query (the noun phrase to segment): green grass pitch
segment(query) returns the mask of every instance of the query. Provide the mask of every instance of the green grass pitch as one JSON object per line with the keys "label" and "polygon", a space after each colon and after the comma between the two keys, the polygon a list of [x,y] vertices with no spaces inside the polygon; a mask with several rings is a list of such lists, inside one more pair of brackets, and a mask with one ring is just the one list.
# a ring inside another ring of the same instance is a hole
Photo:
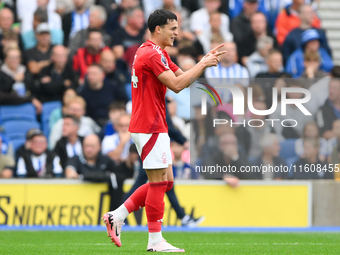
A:
{"label": "green grass pitch", "polygon": [[[229,232],[204,233],[200,232],[164,232],[163,235],[171,244],[185,249],[187,254],[286,254],[340,254],[340,233],[336,232],[300,233],[271,233],[237,232],[233,233]],[[118,248],[111,243],[105,232],[89,231],[14,231],[0,231],[0,254],[66,254],[146,254],[147,236],[147,232],[122,232],[122,239],[123,246]]]}

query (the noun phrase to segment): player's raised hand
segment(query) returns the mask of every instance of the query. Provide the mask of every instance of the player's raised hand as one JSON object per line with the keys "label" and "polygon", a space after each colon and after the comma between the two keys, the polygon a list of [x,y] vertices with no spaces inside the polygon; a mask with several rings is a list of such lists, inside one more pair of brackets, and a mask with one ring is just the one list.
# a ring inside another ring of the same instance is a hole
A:
{"label": "player's raised hand", "polygon": [[217,66],[218,62],[219,62],[219,58],[217,58],[221,55],[226,53],[226,51],[224,51],[218,52],[217,50],[217,52],[206,55],[204,59],[200,60],[205,64],[206,67]]}
{"label": "player's raised hand", "polygon": [[224,47],[224,43],[219,45],[218,46],[211,50],[210,50],[208,54],[213,54],[217,53],[220,48]]}

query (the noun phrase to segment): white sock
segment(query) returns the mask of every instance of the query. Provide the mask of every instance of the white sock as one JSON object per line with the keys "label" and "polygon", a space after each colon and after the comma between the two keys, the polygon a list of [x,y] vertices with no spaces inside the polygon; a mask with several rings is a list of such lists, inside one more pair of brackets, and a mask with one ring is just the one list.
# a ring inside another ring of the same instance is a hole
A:
{"label": "white sock", "polygon": [[149,242],[148,240],[149,245],[155,245],[161,242],[163,239],[161,232],[154,232],[150,233],[149,231]]}
{"label": "white sock", "polygon": [[115,218],[120,222],[123,222],[129,214],[128,210],[127,209],[124,205],[123,203],[120,207],[113,211],[114,213]]}

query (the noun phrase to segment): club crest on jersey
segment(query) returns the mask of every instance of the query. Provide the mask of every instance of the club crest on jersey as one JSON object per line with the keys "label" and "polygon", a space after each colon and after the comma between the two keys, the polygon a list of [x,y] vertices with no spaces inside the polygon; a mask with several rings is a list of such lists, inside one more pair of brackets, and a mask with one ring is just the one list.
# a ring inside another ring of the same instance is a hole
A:
{"label": "club crest on jersey", "polygon": [[168,70],[169,68],[168,62],[165,56],[163,55],[161,55],[161,60],[164,65]]}

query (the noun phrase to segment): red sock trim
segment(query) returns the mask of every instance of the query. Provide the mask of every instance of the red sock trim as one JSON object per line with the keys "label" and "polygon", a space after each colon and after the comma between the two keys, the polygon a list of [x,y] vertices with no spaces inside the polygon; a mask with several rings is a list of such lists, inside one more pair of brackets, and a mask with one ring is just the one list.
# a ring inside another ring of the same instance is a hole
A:
{"label": "red sock trim", "polygon": [[162,222],[148,222],[148,232],[150,233],[161,232],[161,230]]}
{"label": "red sock trim", "polygon": [[155,182],[149,183],[149,185],[155,187],[159,186],[168,185],[168,181],[164,181],[160,182]]}
{"label": "red sock trim", "polygon": [[131,198],[129,197],[124,203],[124,205],[127,209],[130,214],[132,212],[135,211],[136,206],[135,205]]}

